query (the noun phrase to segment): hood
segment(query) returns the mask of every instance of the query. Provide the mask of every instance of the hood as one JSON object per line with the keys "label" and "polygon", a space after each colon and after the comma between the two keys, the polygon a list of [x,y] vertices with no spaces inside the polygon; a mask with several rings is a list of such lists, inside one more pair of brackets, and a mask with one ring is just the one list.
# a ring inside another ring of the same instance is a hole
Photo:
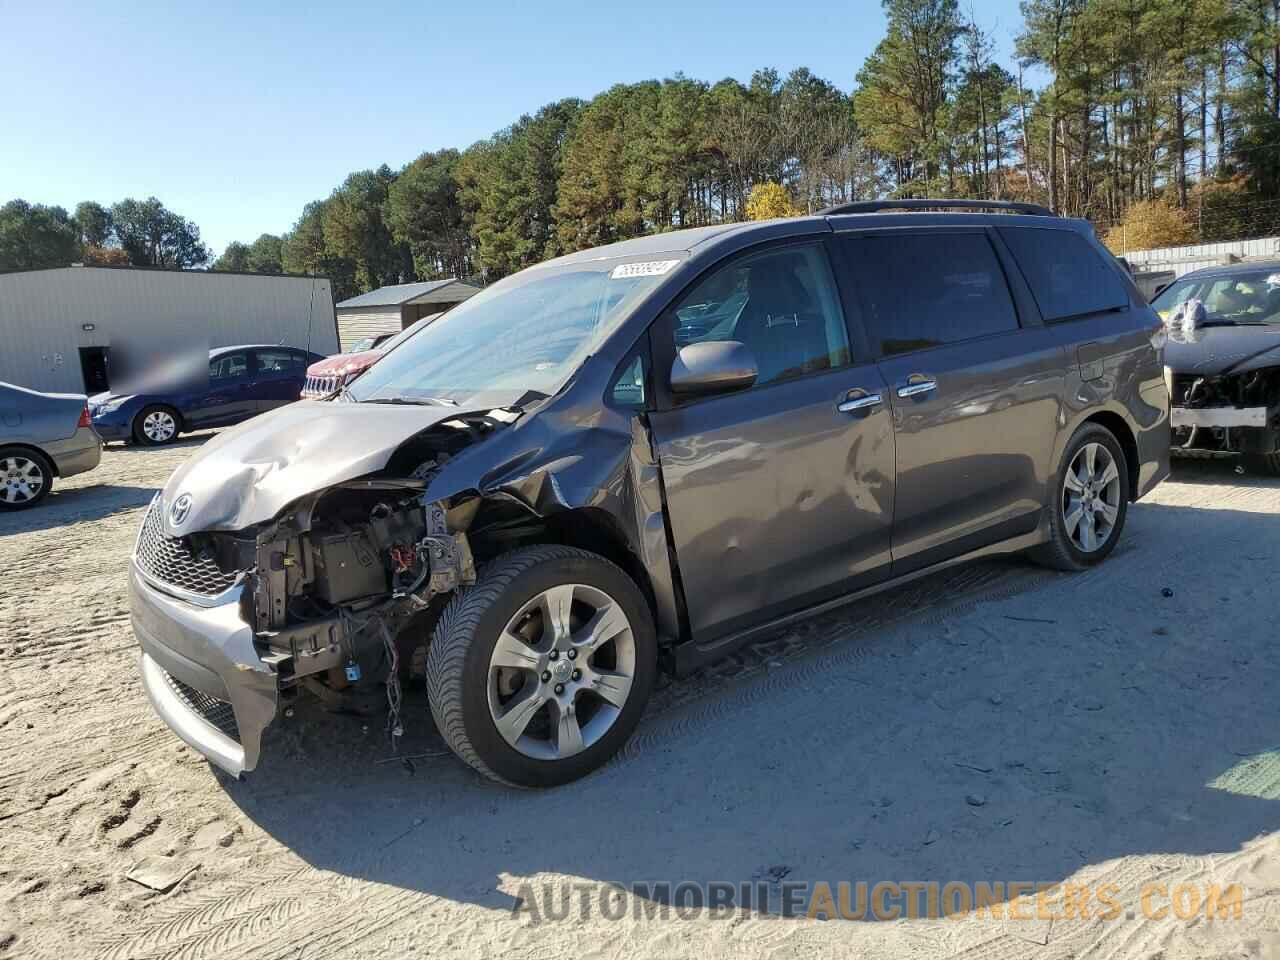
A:
{"label": "hood", "polygon": [[1280,324],[1252,326],[1211,326],[1198,329],[1191,334],[1184,334],[1176,329],[1171,330],[1165,349],[1165,364],[1177,373],[1211,376],[1227,372],[1242,372],[1280,365]]}
{"label": "hood", "polygon": [[[211,439],[172,475],[162,491],[162,515],[167,534],[177,536],[213,530],[236,531],[274,518],[290,501],[383,468],[400,445],[426,428],[468,412],[463,408],[299,401],[250,420]],[[191,503],[183,523],[174,526],[169,512],[174,500],[189,495]]]}
{"label": "hood", "polygon": [[379,350],[370,350],[355,353],[339,354],[314,363],[307,368],[307,376],[328,375],[341,375],[361,371],[370,366],[383,355]]}

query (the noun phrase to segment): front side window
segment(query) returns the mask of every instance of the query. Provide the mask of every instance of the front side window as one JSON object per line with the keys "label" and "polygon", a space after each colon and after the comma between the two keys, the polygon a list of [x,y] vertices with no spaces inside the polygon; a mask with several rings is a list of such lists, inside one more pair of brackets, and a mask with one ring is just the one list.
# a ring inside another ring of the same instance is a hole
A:
{"label": "front side window", "polygon": [[1000,261],[984,233],[939,233],[855,237],[844,240],[854,288],[862,306],[863,319],[873,346],[884,357],[1016,330],[1020,326]]}
{"label": "front side window", "polygon": [[247,375],[248,369],[247,354],[240,353],[222,356],[211,361],[209,371],[209,380],[216,381],[231,379]]}
{"label": "front side window", "polygon": [[1024,227],[1000,228],[1000,234],[1012,253],[1029,284],[1045,321],[1050,322],[1123,308],[1128,305],[1128,293],[1116,271],[1086,239],[1072,230]]}
{"label": "front side window", "polygon": [[679,253],[648,261],[590,260],[524,270],[476,294],[408,337],[349,387],[351,398],[359,402],[428,402],[441,399],[457,402],[482,393],[556,393],[585,359],[596,351],[638,304],[679,264]]}
{"label": "front side window", "polygon": [[823,248],[817,244],[790,246],[750,255],[718,269],[697,284],[674,308],[673,332],[677,349],[692,343],[710,341],[740,341],[749,348],[758,366],[757,386],[846,365],[850,359],[848,336]]}

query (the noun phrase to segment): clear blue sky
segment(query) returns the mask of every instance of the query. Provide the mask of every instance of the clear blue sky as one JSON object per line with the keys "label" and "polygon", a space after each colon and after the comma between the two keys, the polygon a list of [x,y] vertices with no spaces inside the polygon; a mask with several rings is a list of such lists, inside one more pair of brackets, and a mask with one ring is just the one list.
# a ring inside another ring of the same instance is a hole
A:
{"label": "clear blue sky", "polygon": [[[631,4],[542,0],[507,5],[493,2],[376,4],[313,2],[183,4],[0,0],[0,91],[0,204],[14,197],[72,208],[82,199],[103,202],[153,195],[197,223],[215,253],[232,241],[288,230],[307,201],[327,196],[349,172],[386,163],[398,168],[425,150],[467,146],[548,102],[568,96],[587,98],[615,83],[684,74],[712,82],[729,76],[746,80],[755,68],[771,66],[783,73],[802,65],[849,91],[860,64],[883,35],[884,17],[876,0],[783,2],[758,0],[652,0]],[[982,0],[971,5],[979,22],[992,31],[1007,62],[1020,21],[1016,0]]]}

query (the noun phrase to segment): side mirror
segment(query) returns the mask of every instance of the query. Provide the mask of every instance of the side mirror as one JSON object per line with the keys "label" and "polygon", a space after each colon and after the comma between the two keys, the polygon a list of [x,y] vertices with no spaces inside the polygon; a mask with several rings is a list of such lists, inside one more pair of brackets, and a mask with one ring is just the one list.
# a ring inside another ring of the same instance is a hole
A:
{"label": "side mirror", "polygon": [[739,341],[707,341],[690,344],[680,349],[672,365],[670,380],[672,393],[680,397],[692,397],[726,392],[751,386],[757,379],[759,371],[756,361],[748,347]]}

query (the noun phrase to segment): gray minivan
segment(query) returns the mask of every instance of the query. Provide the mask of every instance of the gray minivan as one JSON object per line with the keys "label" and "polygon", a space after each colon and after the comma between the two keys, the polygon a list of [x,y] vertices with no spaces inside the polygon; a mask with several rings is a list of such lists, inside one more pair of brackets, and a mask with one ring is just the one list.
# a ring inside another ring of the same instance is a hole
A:
{"label": "gray minivan", "polygon": [[1169,471],[1169,400],[1162,369],[1163,325],[1088,226],[1028,205],[928,200],[851,204],[801,219],[704,227],[640,238],[555,259],[497,282],[404,342],[332,400],[296,403],[220,434],[177,470],[146,513],[130,569],[132,612],[145,687],[157,711],[185,741],[236,776],[258,764],[262,734],[283,706],[310,691],[333,701],[358,682],[386,684],[392,734],[420,718],[400,716],[401,679],[422,674],[438,732],[461,758],[484,774],[515,785],[557,785],[583,775],[611,757],[636,727],[658,670],[689,671],[769,630],[953,563],[1016,551],[1063,570],[1081,570],[1105,559],[1121,535],[1128,503],[1148,493]]}

